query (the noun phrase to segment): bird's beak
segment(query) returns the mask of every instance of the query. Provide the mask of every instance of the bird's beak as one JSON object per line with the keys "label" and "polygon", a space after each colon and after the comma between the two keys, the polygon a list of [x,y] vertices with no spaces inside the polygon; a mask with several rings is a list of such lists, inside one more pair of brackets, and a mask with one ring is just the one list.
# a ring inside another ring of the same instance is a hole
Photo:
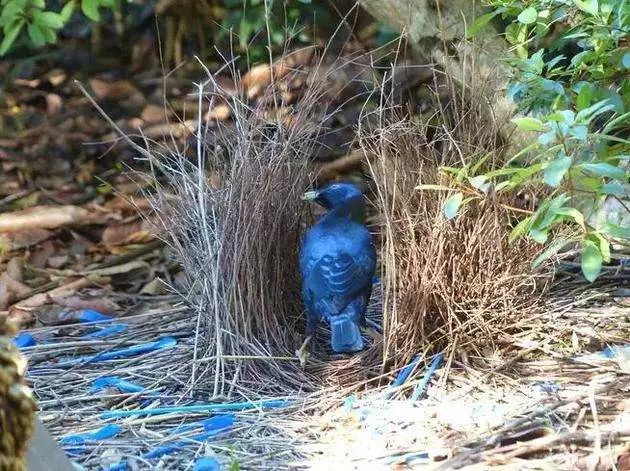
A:
{"label": "bird's beak", "polygon": [[319,195],[319,192],[317,191],[306,191],[302,197],[302,200],[311,201],[312,201],[316,200]]}

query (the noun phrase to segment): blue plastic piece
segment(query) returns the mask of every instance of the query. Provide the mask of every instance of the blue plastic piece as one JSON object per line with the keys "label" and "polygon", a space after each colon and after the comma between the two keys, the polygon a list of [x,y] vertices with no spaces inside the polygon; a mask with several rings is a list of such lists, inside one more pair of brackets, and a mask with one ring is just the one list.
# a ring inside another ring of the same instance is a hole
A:
{"label": "blue plastic piece", "polygon": [[92,386],[90,390],[92,392],[98,391],[109,387],[113,387],[118,389],[123,392],[132,393],[144,392],[146,388],[125,380],[117,376],[104,376],[97,379],[93,381]]}
{"label": "blue plastic piece", "polygon": [[99,327],[96,331],[83,335],[82,338],[92,339],[97,338],[103,338],[124,332],[127,328],[127,324],[114,324],[107,327]]}
{"label": "blue plastic piece", "polygon": [[13,340],[14,344],[19,348],[24,348],[28,347],[35,346],[37,343],[36,339],[31,334],[26,332],[22,332],[16,336]]}
{"label": "blue plastic piece", "polygon": [[265,409],[281,408],[289,406],[294,402],[287,399],[272,399],[265,400],[231,403],[225,403],[198,405],[153,408],[149,409],[122,410],[106,411],[101,414],[101,419],[109,419],[148,415],[155,415],[173,413],[177,413],[184,414],[186,413],[205,412],[240,411],[258,408]]}
{"label": "blue plastic piece", "polygon": [[159,350],[173,347],[177,344],[177,340],[172,337],[168,336],[154,342],[150,342],[129,347],[123,349],[100,353],[95,355],[79,357],[60,362],[55,366],[59,367],[70,366],[83,363],[88,363],[133,357],[133,356]]}
{"label": "blue plastic piece", "polygon": [[219,415],[200,421],[182,425],[174,429],[171,433],[172,435],[199,428],[203,428],[205,432],[223,432],[232,427],[235,421],[235,416],[232,414],[226,414],[224,415]]}
{"label": "blue plastic piece", "polygon": [[61,321],[78,321],[83,323],[96,322],[102,322],[111,320],[112,318],[95,310],[89,309],[82,309],[78,310],[72,310],[64,311],[60,313],[59,317]]}
{"label": "blue plastic piece", "polygon": [[91,432],[80,433],[82,434],[69,435],[61,438],[60,443],[66,447],[71,446],[71,448],[67,448],[66,451],[70,456],[76,456],[86,452],[87,448],[84,445],[89,442],[94,441],[101,441],[115,437],[122,429],[122,426],[115,424],[109,424],[99,429]]}
{"label": "blue plastic piece", "polygon": [[351,396],[347,397],[344,401],[344,403],[343,408],[345,413],[349,413],[353,410],[352,409],[358,398],[356,394],[352,394]]}
{"label": "blue plastic piece", "polygon": [[410,363],[400,370],[395,380],[391,383],[390,387],[395,387],[400,386],[405,383],[409,376],[419,363],[422,359],[422,355],[416,353]]}
{"label": "blue plastic piece", "polygon": [[103,440],[115,437],[122,429],[122,426],[117,424],[109,424],[95,431],[72,435],[68,435],[61,438],[60,442],[62,445],[81,444],[90,441],[94,441]]}
{"label": "blue plastic piece", "polygon": [[431,378],[441,362],[443,357],[443,353],[438,353],[433,359],[426,371],[423,377],[414,390],[411,399],[412,401],[416,401],[421,397],[425,390]]}
{"label": "blue plastic piece", "polygon": [[221,467],[219,462],[215,458],[211,457],[203,457],[196,460],[192,471],[220,471]]}

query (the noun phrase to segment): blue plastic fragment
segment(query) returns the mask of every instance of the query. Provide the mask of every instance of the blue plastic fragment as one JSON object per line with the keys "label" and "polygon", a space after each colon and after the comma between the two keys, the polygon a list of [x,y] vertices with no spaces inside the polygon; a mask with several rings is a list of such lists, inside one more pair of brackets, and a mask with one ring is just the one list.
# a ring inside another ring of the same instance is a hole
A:
{"label": "blue plastic fragment", "polygon": [[405,383],[409,376],[419,363],[422,359],[422,354],[415,354],[411,362],[400,370],[394,381],[391,383],[390,387],[396,387],[400,386]]}
{"label": "blue plastic fragment", "polygon": [[103,440],[115,437],[122,429],[122,426],[117,424],[109,424],[97,430],[90,432],[85,432],[80,434],[68,435],[61,438],[60,442],[62,445],[71,444],[81,444],[90,441],[94,441]]}
{"label": "blue plastic fragment", "polygon": [[72,310],[64,311],[59,314],[60,321],[79,321],[83,323],[94,322],[102,322],[111,320],[112,318],[95,310],[89,309],[83,309],[79,310]]}
{"label": "blue plastic fragment", "polygon": [[220,471],[221,467],[219,462],[215,458],[211,457],[203,457],[196,460],[192,471]]}
{"label": "blue plastic fragment", "polygon": [[430,364],[421,380],[417,385],[412,395],[411,400],[414,401],[418,400],[424,392],[431,378],[441,362],[443,357],[443,353],[438,353],[433,359]]}
{"label": "blue plastic fragment", "polygon": [[345,413],[349,413],[351,412],[354,405],[358,399],[357,395],[356,394],[352,394],[344,400],[344,403],[343,408]]}
{"label": "blue plastic fragment", "polygon": [[24,348],[34,346],[38,343],[31,333],[23,332],[14,337],[13,341],[15,345],[19,348]]}
{"label": "blue plastic fragment", "polygon": [[67,448],[66,451],[69,455],[76,456],[88,451],[86,447],[80,446],[92,441],[100,441],[115,437],[122,429],[122,426],[115,424],[109,424],[97,430],[91,432],[87,432],[79,434],[69,435],[61,438],[60,443],[67,447],[71,446],[71,448]]}
{"label": "blue plastic fragment", "polygon": [[118,389],[123,392],[132,393],[144,392],[146,388],[125,380],[117,376],[104,376],[97,379],[93,381],[90,391],[95,392],[109,387],[113,387]]}
{"label": "blue plastic fragment", "polygon": [[132,357],[133,356],[159,350],[173,347],[177,344],[177,340],[172,337],[168,336],[154,342],[150,342],[129,347],[123,349],[100,353],[95,355],[85,356],[71,359],[57,363],[56,367],[72,366],[72,365],[117,359]]}
{"label": "blue plastic fragment", "polygon": [[223,415],[219,415],[200,421],[182,425],[174,429],[171,433],[171,435],[176,434],[180,434],[187,431],[199,428],[203,428],[205,432],[216,432],[217,434],[225,431],[233,426],[235,421],[235,416],[232,414],[227,414]]}
{"label": "blue plastic fragment", "polygon": [[114,324],[107,327],[99,327],[96,331],[83,335],[82,334],[82,338],[86,338],[90,339],[97,338],[103,338],[124,332],[127,328],[127,324]]}
{"label": "blue plastic fragment", "polygon": [[163,407],[147,409],[123,410],[106,411],[101,414],[102,419],[122,418],[127,417],[147,415],[155,415],[173,413],[194,413],[232,411],[240,411],[259,408],[264,409],[269,409],[286,407],[291,405],[293,401],[286,399],[272,399],[268,400],[264,400],[243,402],[196,405],[169,407]]}

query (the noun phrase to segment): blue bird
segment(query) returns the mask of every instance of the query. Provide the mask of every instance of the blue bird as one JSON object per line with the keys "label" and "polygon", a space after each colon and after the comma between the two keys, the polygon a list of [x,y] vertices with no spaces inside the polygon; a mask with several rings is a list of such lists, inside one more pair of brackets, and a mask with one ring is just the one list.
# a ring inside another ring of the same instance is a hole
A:
{"label": "blue bird", "polygon": [[306,192],[303,198],[318,203],[328,211],[307,233],[303,242],[300,255],[300,266],[302,278],[302,297],[307,316],[306,323],[306,338],[302,346],[296,353],[304,365],[306,358],[305,350],[319,322],[328,322],[331,329],[331,347],[336,353],[361,351],[364,347],[360,329],[365,323],[364,315],[371,295],[373,278],[376,266],[376,254],[370,233],[365,225],[365,200],[363,194],[355,185],[347,183],[333,183],[318,190]]}

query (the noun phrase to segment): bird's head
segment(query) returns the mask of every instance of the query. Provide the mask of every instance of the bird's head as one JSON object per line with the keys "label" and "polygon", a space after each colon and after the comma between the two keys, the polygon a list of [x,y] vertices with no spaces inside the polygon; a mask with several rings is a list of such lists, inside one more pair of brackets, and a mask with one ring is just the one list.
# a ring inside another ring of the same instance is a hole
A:
{"label": "bird's head", "polygon": [[327,209],[334,209],[345,205],[351,201],[363,201],[363,194],[359,188],[355,185],[350,183],[343,183],[340,182],[327,185],[317,190],[309,191],[304,194],[303,199],[315,202]]}

